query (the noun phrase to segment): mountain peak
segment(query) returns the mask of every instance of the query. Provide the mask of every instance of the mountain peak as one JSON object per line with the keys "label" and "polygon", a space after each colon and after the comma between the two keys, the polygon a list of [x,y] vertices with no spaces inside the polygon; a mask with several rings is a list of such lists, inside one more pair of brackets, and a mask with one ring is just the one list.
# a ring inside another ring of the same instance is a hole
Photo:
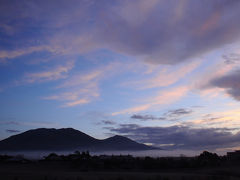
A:
{"label": "mountain peak", "polygon": [[117,135],[115,135],[110,138],[117,138],[115,139],[120,138],[126,138],[128,137]]}
{"label": "mountain peak", "polygon": [[110,150],[146,150],[153,149],[152,147],[141,144],[134,141],[126,137],[118,135],[102,140],[96,139],[78,130],[71,128],[63,128],[59,129],[51,128],[50,129],[44,128],[38,128],[40,129],[35,129],[24,132],[10,137],[1,141],[0,142],[0,150],[7,150],[12,151],[25,150],[29,151],[50,150],[60,151],[65,150],[91,150],[96,151],[101,150],[105,151]]}

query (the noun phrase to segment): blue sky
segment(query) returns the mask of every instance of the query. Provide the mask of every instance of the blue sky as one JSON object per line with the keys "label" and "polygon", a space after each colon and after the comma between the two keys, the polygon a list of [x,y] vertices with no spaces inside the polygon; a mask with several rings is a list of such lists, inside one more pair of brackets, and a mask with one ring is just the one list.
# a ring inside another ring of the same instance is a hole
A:
{"label": "blue sky", "polygon": [[56,128],[73,127],[97,138],[105,138],[115,134],[121,134],[143,143],[152,144],[156,146],[170,148],[225,150],[237,148],[240,141],[240,30],[239,18],[240,14],[240,2],[236,0],[193,1],[189,0],[171,0],[167,1],[159,0],[120,0],[115,1],[95,0],[12,1],[2,0],[0,6],[0,139],[34,128]]}

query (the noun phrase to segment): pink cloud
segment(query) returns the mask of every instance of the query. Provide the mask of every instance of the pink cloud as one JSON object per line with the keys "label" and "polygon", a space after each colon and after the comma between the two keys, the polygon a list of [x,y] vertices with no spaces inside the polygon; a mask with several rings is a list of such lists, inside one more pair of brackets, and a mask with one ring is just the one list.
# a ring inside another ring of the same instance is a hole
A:
{"label": "pink cloud", "polygon": [[152,88],[165,87],[169,86],[177,82],[182,79],[188,75],[198,67],[201,63],[201,61],[194,61],[187,64],[185,63],[178,66],[173,66],[175,67],[169,66],[165,67],[163,66],[159,66],[157,69],[155,65],[155,69],[153,71],[152,69],[150,73],[147,74],[154,74],[153,77],[142,79],[143,80],[130,81],[126,83],[123,84],[126,86],[134,86],[138,89],[145,89]]}
{"label": "pink cloud", "polygon": [[74,67],[74,63],[73,61],[69,61],[64,65],[59,65],[57,66],[52,69],[50,69],[43,71],[31,73],[26,73],[21,81],[17,82],[21,84],[30,83],[43,82],[56,80],[65,78],[67,77],[67,73]]}
{"label": "pink cloud", "polygon": [[103,66],[101,66],[97,68],[90,71],[80,72],[82,73],[77,73],[67,78],[55,88],[57,89],[55,90],[64,91],[53,95],[42,98],[48,100],[53,100],[62,101],[63,103],[64,104],[60,107],[71,107],[79,105],[86,104],[91,102],[100,96],[99,88],[99,84],[106,78],[108,78],[112,75],[119,72],[120,71],[119,67],[119,63],[110,63],[110,64]]}
{"label": "pink cloud", "polygon": [[138,112],[144,111],[157,106],[158,107],[162,105],[166,105],[174,103],[179,100],[187,94],[190,89],[188,87],[184,86],[179,86],[181,87],[177,87],[163,91],[160,91],[156,96],[142,100],[143,101],[147,101],[147,103],[137,106],[132,107],[119,111],[112,113],[113,116],[121,114],[132,114]]}

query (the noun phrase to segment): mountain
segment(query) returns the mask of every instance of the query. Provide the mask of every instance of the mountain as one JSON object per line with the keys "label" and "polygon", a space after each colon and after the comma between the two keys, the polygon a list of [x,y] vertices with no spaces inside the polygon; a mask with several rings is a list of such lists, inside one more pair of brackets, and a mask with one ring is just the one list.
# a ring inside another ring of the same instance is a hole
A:
{"label": "mountain", "polygon": [[111,137],[104,140],[101,146],[104,147],[111,147],[111,146],[118,150],[143,150],[154,149],[154,147],[153,147],[138,143],[126,137],[117,135],[112,137]]}
{"label": "mountain", "polygon": [[138,143],[126,137],[117,135],[103,140],[96,139],[80,131],[71,128],[55,129],[51,129],[41,128],[27,131],[10,137],[1,141],[0,142],[0,151],[39,151],[44,150],[48,151],[49,150],[53,151],[53,150],[57,151],[72,150],[88,150],[97,151],[130,150],[147,150],[158,149],[153,147]]}

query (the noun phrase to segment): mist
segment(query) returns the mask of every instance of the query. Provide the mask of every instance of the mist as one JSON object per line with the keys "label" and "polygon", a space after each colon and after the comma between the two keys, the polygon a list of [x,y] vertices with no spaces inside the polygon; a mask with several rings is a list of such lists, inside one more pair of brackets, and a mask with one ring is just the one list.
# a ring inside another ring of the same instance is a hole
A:
{"label": "mist", "polygon": [[[180,156],[192,157],[197,156],[203,152],[204,151],[196,150],[198,151],[194,150],[148,150],[146,151],[90,151],[90,154],[99,156],[100,155],[130,155],[134,157],[147,157],[145,156],[154,157],[182,157]],[[35,160],[43,159],[43,158],[51,153],[55,153],[59,155],[68,155],[74,153],[74,151],[7,151],[0,151],[0,154],[5,155],[15,156],[19,155],[23,156],[28,159]],[[223,155],[227,153],[224,151],[217,151],[218,155]]]}

